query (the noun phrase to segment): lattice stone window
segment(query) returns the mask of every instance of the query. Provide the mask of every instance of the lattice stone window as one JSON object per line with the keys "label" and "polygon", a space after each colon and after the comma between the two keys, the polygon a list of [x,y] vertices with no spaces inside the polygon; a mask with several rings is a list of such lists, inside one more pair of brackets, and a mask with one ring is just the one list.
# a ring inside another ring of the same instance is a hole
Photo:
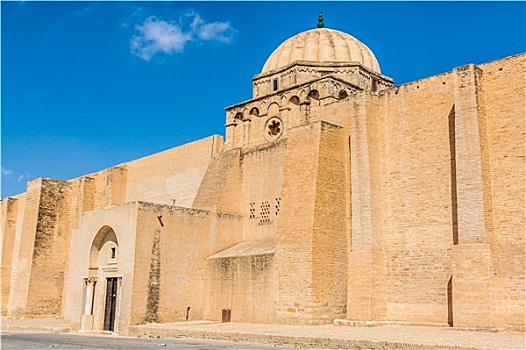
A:
{"label": "lattice stone window", "polygon": [[276,217],[278,215],[280,210],[280,206],[281,198],[279,197],[277,198],[275,198],[275,213]]}
{"label": "lattice stone window", "polygon": [[256,217],[256,211],[255,202],[250,202],[249,205],[249,209],[250,215],[249,213],[249,218],[252,219]]}
{"label": "lattice stone window", "polygon": [[269,223],[271,222],[270,218],[271,210],[271,206],[269,202],[267,201],[263,201],[260,206],[260,218],[259,223],[262,224]]}

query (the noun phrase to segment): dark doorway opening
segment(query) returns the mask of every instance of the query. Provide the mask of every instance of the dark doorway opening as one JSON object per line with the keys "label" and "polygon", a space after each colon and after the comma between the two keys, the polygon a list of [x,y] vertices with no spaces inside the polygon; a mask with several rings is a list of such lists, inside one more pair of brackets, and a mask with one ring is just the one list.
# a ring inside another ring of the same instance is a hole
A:
{"label": "dark doorway opening", "polygon": [[114,331],[114,327],[116,311],[117,282],[117,278],[107,278],[107,286],[105,304],[105,309],[104,324],[103,331]]}
{"label": "dark doorway opening", "polygon": [[227,322],[231,322],[231,309],[222,309],[222,321],[223,323]]}

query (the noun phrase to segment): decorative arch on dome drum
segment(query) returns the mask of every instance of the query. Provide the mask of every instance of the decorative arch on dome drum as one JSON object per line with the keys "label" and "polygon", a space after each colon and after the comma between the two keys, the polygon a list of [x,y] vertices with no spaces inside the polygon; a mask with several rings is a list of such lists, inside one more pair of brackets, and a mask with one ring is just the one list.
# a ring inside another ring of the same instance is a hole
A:
{"label": "decorative arch on dome drum", "polygon": [[259,117],[259,109],[257,107],[253,107],[253,109],[252,107],[249,113],[249,115],[257,117]]}
{"label": "decorative arch on dome drum", "polygon": [[268,107],[267,112],[269,116],[275,116],[279,114],[279,106],[277,102],[272,102]]}
{"label": "decorative arch on dome drum", "polygon": [[293,105],[298,105],[300,104],[300,100],[298,96],[295,95],[291,97],[290,96],[289,103],[295,104]]}

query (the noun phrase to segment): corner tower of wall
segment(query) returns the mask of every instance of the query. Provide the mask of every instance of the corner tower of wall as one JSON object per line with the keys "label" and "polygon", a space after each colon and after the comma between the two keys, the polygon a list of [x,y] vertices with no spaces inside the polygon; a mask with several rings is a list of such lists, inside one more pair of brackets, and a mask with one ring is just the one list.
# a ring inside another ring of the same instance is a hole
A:
{"label": "corner tower of wall", "polygon": [[29,182],[26,194],[21,229],[16,235],[13,252],[13,263],[8,310],[8,314],[12,316],[35,315],[60,315],[61,311],[65,266],[67,256],[66,252],[69,244],[68,201],[69,186],[67,182],[42,178]]}
{"label": "corner tower of wall", "polygon": [[24,196],[21,195],[16,198],[7,198],[1,201],[1,237],[2,243],[0,248],[1,264],[1,289],[2,293],[1,306],[2,315],[6,315],[9,298],[10,287],[13,258],[13,254],[17,224],[16,226],[19,207],[19,203],[24,200]]}

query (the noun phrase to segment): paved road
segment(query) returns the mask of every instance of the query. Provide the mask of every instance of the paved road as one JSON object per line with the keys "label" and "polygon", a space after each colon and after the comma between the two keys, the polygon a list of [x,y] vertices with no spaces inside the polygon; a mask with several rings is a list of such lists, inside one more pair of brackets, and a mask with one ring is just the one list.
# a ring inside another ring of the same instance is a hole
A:
{"label": "paved road", "polygon": [[133,350],[154,349],[201,350],[216,350],[229,349],[248,350],[259,349],[263,350],[270,349],[290,350],[295,349],[292,345],[284,346],[262,345],[209,340],[183,339],[153,339],[131,338],[112,336],[90,336],[74,334],[48,333],[2,332],[1,337],[1,350],[44,350],[55,349],[59,350],[64,349],[77,350],[100,349],[120,349]]}

